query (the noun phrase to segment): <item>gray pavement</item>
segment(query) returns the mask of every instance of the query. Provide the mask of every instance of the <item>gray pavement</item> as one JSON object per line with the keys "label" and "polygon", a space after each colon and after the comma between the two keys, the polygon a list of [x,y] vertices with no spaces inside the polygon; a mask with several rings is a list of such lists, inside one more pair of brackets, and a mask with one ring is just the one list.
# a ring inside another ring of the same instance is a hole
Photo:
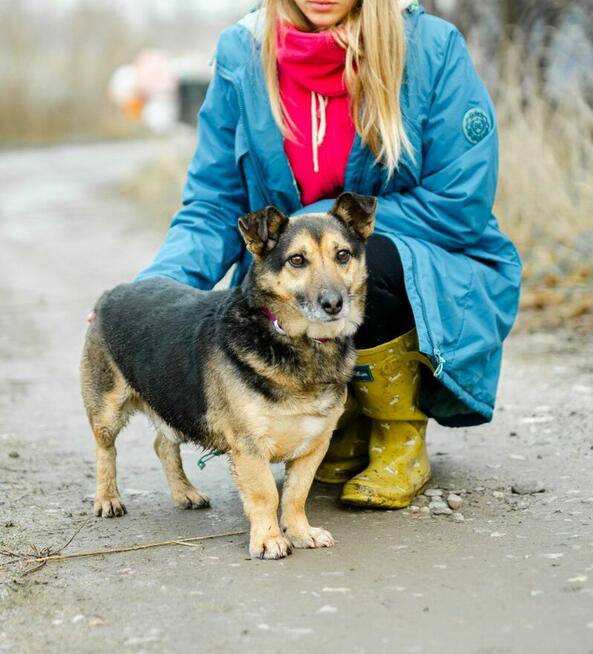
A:
{"label": "gray pavement", "polygon": [[[461,492],[463,520],[416,511],[378,512],[348,509],[339,505],[336,488],[315,484],[308,504],[312,523],[328,527],[338,540],[334,549],[298,552],[279,562],[247,560],[247,536],[227,537],[201,543],[54,563],[24,577],[24,567],[0,568],[0,653],[309,652],[444,654],[593,654],[593,338],[558,335],[513,336],[508,343],[497,411],[492,425],[454,431],[430,425],[429,446],[434,468],[433,487]],[[79,399],[77,366],[85,329],[84,317],[103,289],[130,278],[149,261],[162,238],[166,220],[158,226],[117,191],[119,181],[136,172],[171,142],[146,141],[0,153],[0,550],[24,551],[62,546],[80,526],[84,525],[66,552],[84,551],[246,529],[246,523],[224,458],[211,461],[203,472],[195,467],[200,453],[188,447],[183,456],[190,477],[211,496],[212,509],[185,512],[172,507],[146,420],[136,418],[118,440],[120,486],[130,514],[117,520],[89,519],[94,485],[94,443]],[[512,484],[539,479],[546,491],[532,495],[513,495]]]}

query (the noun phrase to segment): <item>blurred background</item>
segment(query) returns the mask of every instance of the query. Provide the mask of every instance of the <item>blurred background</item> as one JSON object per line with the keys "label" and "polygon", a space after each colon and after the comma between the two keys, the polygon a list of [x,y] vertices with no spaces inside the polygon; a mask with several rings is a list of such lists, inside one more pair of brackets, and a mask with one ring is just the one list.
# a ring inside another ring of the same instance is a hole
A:
{"label": "blurred background", "polygon": [[[59,144],[128,139],[167,139],[175,135],[176,148],[146,161],[139,171],[121,180],[117,189],[142,206],[166,227],[179,201],[186,166],[194,145],[194,118],[210,78],[209,62],[219,32],[252,8],[253,0],[53,0],[0,0],[0,149],[45,147]],[[536,330],[566,327],[579,331],[593,328],[593,0],[425,0],[424,8],[455,23],[466,36],[477,66],[496,102],[501,138],[501,175],[496,211],[503,229],[517,241],[525,263],[525,287],[518,329]]]}

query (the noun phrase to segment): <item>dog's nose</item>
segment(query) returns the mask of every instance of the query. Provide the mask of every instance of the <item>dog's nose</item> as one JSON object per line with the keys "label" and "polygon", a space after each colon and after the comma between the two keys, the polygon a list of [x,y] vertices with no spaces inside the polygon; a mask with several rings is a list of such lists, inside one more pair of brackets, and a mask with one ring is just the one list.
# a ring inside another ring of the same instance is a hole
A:
{"label": "dog's nose", "polygon": [[333,316],[339,314],[343,305],[343,299],[341,294],[334,290],[325,290],[320,293],[318,300],[320,305],[327,314]]}

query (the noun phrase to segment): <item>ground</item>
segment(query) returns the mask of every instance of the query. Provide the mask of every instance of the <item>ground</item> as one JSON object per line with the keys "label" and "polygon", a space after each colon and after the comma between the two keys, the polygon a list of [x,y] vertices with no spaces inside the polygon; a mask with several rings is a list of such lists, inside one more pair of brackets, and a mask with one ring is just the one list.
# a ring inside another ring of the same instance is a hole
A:
{"label": "ground", "polygon": [[[430,424],[429,447],[434,469],[433,488],[458,491],[463,500],[460,517],[426,513],[427,498],[419,498],[416,510],[380,512],[353,510],[340,505],[336,488],[315,484],[308,504],[311,523],[331,529],[337,542],[333,549],[299,551],[284,561],[248,561],[246,535],[222,537],[199,543],[50,563],[38,571],[21,577],[30,567],[19,564],[0,567],[0,652],[46,653],[115,652],[312,652],[445,654],[593,654],[593,338],[558,333],[512,336],[508,342],[495,420],[484,427],[454,431]],[[0,153],[0,550],[18,552],[61,546],[80,528],[67,553],[244,530],[246,524],[225,458],[211,460],[202,472],[195,466],[200,453],[189,447],[182,456],[191,479],[211,496],[212,509],[186,512],[172,507],[147,421],[139,417],[118,440],[120,485],[129,514],[113,520],[90,517],[94,484],[94,444],[79,398],[77,367],[85,329],[85,316],[102,290],[130,278],[149,261],[163,236],[163,222],[157,225],[117,191],[118,184],[171,142],[147,141]],[[539,482],[544,492],[517,496],[510,488],[524,482]]]}

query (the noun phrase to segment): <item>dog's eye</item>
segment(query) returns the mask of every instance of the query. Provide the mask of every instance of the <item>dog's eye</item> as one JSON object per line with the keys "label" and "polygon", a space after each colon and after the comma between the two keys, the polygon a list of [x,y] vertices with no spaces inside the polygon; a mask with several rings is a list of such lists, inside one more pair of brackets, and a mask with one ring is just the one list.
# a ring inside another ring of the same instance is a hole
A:
{"label": "dog's eye", "polygon": [[349,262],[351,258],[351,254],[348,250],[344,249],[338,251],[336,255],[336,259],[338,263],[345,264]]}
{"label": "dog's eye", "polygon": [[288,258],[288,262],[291,266],[295,268],[299,268],[304,267],[306,261],[305,257],[299,254],[295,254]]}

